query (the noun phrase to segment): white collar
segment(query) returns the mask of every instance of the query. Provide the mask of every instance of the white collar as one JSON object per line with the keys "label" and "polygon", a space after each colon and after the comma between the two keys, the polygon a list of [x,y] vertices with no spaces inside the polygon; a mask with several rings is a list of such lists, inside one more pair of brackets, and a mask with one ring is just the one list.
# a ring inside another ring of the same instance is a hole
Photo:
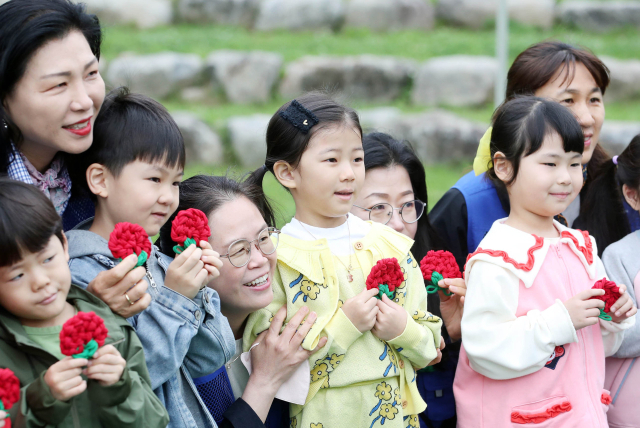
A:
{"label": "white collar", "polygon": [[371,224],[364,221],[354,215],[349,214],[347,220],[339,226],[332,228],[323,228],[315,227],[299,221],[298,219],[294,218],[282,228],[282,233],[303,241],[313,241],[326,239],[331,252],[335,255],[346,255],[353,254],[355,251],[352,244],[365,237],[371,228]]}

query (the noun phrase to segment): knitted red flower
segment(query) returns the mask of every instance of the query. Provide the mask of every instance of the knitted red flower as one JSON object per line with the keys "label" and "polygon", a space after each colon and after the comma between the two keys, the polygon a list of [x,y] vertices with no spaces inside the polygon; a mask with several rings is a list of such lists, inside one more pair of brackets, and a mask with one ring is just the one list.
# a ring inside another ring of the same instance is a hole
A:
{"label": "knitted red flower", "polygon": [[99,347],[103,346],[108,333],[103,320],[93,312],[78,312],[77,315],[65,322],[60,333],[60,345],[62,354],[76,358],[91,358],[95,352]]}
{"label": "knitted red flower", "polygon": [[379,299],[385,294],[392,300],[396,288],[399,287],[404,280],[404,275],[396,258],[385,258],[378,261],[373,267],[366,280],[366,285],[367,289],[376,288],[380,290]]}
{"label": "knitted red flower", "polygon": [[[430,250],[420,263],[420,267],[424,279],[432,284],[427,286],[427,293],[434,293],[441,289],[438,285],[439,281],[445,278],[461,278],[462,275],[455,258],[452,253],[442,250],[436,251]],[[453,294],[446,289],[441,290],[447,295]]]}
{"label": "knitted red flower", "polygon": [[601,300],[605,302],[605,306],[604,311],[606,313],[610,312],[612,306],[621,296],[619,288],[613,281],[610,281],[604,278],[595,283],[592,289],[601,289],[605,290],[605,295],[593,297],[596,299]]}
{"label": "knitted red flower", "polygon": [[194,208],[190,208],[179,212],[176,216],[172,223],[171,235],[171,239],[179,245],[174,246],[174,251],[179,254],[192,244],[198,245],[201,241],[205,241],[210,237],[211,233],[208,223],[208,219],[204,212]]}
{"label": "knitted red flower", "polygon": [[116,224],[114,229],[110,235],[108,246],[114,257],[121,260],[133,253],[138,255],[138,262],[136,266],[141,266],[147,259],[151,252],[151,243],[147,234],[143,228],[139,225],[126,222]]}
{"label": "knitted red flower", "polygon": [[[0,410],[8,411],[19,399],[20,393],[20,381],[10,369],[0,369]],[[4,427],[7,427],[6,422]],[[8,420],[10,427],[10,421]]]}

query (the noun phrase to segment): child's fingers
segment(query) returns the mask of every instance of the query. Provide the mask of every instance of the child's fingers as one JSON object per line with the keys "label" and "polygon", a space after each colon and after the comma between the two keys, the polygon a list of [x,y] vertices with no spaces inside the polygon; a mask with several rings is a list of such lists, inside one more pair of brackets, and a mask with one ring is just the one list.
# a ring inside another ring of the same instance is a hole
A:
{"label": "child's fingers", "polygon": [[86,390],[87,386],[87,382],[81,378],[79,376],[78,378],[81,382],[76,386],[69,389],[65,389],[64,395],[69,398],[68,399],[76,396],[80,394]]}
{"label": "child's fingers", "polygon": [[88,360],[84,358],[78,358],[66,357],[55,364],[59,367],[56,368],[59,373],[72,371],[76,369],[80,369],[88,364]]}
{"label": "child's fingers", "polygon": [[83,383],[84,381],[80,374],[77,374],[77,375],[71,378],[63,380],[57,382],[57,389],[60,391],[69,391],[77,387]]}
{"label": "child's fingers", "polygon": [[601,300],[597,299],[589,299],[582,302],[584,308],[588,309],[595,308],[603,308],[605,307],[605,303]]}
{"label": "child's fingers", "polygon": [[587,289],[589,290],[584,290],[576,294],[575,297],[579,299],[580,300],[588,300],[592,299],[597,296],[601,296],[605,294],[605,291],[602,289]]}
{"label": "child's fingers", "polygon": [[[615,310],[615,315],[618,317],[622,315],[624,313],[630,310],[633,306],[633,302],[627,295],[627,300],[619,308]],[[612,307],[612,312],[614,312],[613,308]]]}
{"label": "child's fingers", "polygon": [[585,318],[598,318],[599,314],[600,316],[600,312],[599,308],[590,308],[585,311]]}
{"label": "child's fingers", "polygon": [[360,297],[366,300],[369,300],[374,297],[378,295],[379,291],[378,289],[374,288],[370,289],[366,289],[361,292],[357,297]]}
{"label": "child's fingers", "polygon": [[625,315],[627,318],[632,316],[636,314],[637,312],[637,307],[633,306],[630,311],[628,311]]}
{"label": "child's fingers", "polygon": [[95,375],[100,374],[114,374],[121,373],[124,368],[120,361],[110,360],[111,361],[104,362],[100,364],[96,364],[87,368],[84,374],[89,378],[93,379]]}
{"label": "child's fingers", "polygon": [[204,264],[204,269],[206,269],[208,273],[208,276],[210,276],[212,280],[213,279],[218,278],[216,277],[220,276],[220,271],[216,267],[209,264]]}
{"label": "child's fingers", "polygon": [[93,362],[103,356],[108,355],[115,355],[119,357],[122,355],[120,353],[113,345],[109,344],[110,345],[105,345],[98,349],[94,354],[92,363]]}

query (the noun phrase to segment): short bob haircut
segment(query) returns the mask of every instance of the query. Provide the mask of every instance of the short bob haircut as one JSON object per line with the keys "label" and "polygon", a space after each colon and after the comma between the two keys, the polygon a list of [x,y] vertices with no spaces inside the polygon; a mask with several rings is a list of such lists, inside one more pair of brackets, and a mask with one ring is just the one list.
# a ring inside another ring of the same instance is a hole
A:
{"label": "short bob haircut", "polygon": [[563,142],[564,152],[574,152],[582,154],[584,149],[584,136],[580,125],[571,111],[557,102],[531,96],[515,97],[504,103],[494,112],[490,150],[492,159],[498,151],[512,164],[513,173],[508,182],[504,183],[496,176],[493,166],[488,170],[488,176],[496,185],[501,187],[510,186],[515,181],[518,174],[521,158],[531,155],[540,149],[546,136],[556,132]]}
{"label": "short bob haircut", "polygon": [[[147,96],[130,92],[126,87],[120,87],[110,92],[105,99],[100,113],[95,122],[93,143],[87,151],[69,159],[78,159],[81,166],[80,170],[84,173],[91,164],[97,163],[103,165],[116,177],[120,174],[125,166],[138,160],[151,163],[159,162],[169,167],[184,168],[186,155],[183,137],[177,125],[169,113],[161,104]],[[82,177],[79,182],[86,183],[86,178]]]}
{"label": "short bob haircut", "polygon": [[36,186],[10,179],[6,177],[0,177],[0,267],[10,266],[22,260],[27,253],[37,253],[46,247],[54,235],[64,244],[62,221],[51,202]]}
{"label": "short bob haircut", "polygon": [[[95,15],[86,13],[85,4],[75,4],[68,0],[11,0],[0,6],[0,173],[6,173],[9,165],[12,141],[18,148],[23,139],[21,132],[9,117],[3,106],[7,97],[12,94],[16,86],[23,76],[33,55],[48,42],[63,38],[72,31],[79,31],[84,35],[93,54],[99,59],[102,36],[99,20]],[[7,124],[7,129],[3,126],[2,121]]]}

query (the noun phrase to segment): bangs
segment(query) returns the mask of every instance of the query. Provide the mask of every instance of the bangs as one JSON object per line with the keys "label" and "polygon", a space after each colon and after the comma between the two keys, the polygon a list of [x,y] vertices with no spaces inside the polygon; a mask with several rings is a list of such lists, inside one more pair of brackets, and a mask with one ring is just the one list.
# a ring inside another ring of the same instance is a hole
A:
{"label": "bangs", "polygon": [[539,103],[524,123],[522,129],[524,140],[526,142],[525,157],[539,150],[543,143],[545,138],[553,133],[557,133],[563,142],[563,148],[565,152],[574,152],[582,154],[584,150],[584,135],[581,127],[577,120],[571,111],[565,107],[555,102]]}

